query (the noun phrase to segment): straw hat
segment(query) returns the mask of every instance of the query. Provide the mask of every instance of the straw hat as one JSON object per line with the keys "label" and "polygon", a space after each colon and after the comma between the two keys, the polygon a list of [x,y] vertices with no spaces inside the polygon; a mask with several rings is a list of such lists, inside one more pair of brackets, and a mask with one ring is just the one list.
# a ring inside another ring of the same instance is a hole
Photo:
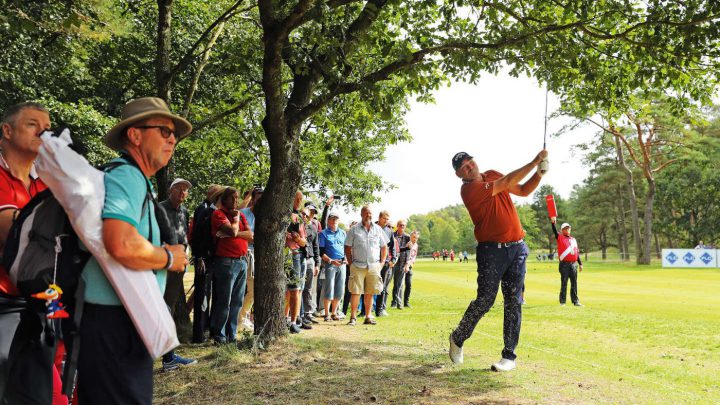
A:
{"label": "straw hat", "polygon": [[135,123],[142,120],[153,117],[165,117],[173,120],[175,127],[175,136],[179,140],[189,135],[192,130],[192,125],[182,117],[172,114],[164,100],[156,97],[144,97],[129,101],[122,109],[121,117],[121,121],[110,129],[104,138],[104,143],[112,149],[118,151],[122,149],[124,145],[122,136],[125,129]]}
{"label": "straw hat", "polygon": [[229,186],[218,186],[218,187],[209,197],[209,201],[213,202],[217,200],[224,192],[228,187]]}

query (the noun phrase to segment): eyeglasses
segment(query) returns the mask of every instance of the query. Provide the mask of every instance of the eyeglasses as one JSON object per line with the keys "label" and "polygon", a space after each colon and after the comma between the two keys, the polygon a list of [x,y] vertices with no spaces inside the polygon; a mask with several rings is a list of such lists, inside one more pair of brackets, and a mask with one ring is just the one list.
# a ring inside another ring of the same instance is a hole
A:
{"label": "eyeglasses", "polygon": [[154,125],[149,125],[145,126],[135,126],[135,128],[144,129],[151,129],[155,128],[160,130],[162,137],[166,139],[170,137],[171,135],[175,137],[175,131],[169,127],[168,126]]}

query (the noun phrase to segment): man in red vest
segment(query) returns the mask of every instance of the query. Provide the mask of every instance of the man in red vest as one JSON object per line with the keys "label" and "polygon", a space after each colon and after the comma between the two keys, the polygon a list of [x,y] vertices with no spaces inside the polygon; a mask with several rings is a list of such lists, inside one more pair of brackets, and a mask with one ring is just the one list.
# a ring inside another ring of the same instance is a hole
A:
{"label": "man in red vest", "polygon": [[579,301],[577,290],[577,278],[578,268],[581,273],[583,266],[581,262],[578,245],[576,239],[570,235],[571,231],[571,226],[567,223],[561,224],[561,233],[559,234],[555,225],[556,217],[551,217],[552,228],[557,242],[557,249],[559,261],[559,271],[561,275],[561,288],[559,296],[560,305],[564,306],[566,299],[567,282],[569,277],[571,286],[571,299],[574,305],[580,307],[584,306]]}

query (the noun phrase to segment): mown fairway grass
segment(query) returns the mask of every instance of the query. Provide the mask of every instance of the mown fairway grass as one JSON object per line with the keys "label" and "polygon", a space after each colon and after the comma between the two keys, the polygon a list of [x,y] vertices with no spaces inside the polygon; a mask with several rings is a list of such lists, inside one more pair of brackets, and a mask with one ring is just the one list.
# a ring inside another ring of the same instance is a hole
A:
{"label": "mown fairway grass", "polygon": [[265,353],[203,345],[183,346],[179,353],[200,359],[200,364],[170,373],[157,372],[155,402],[171,404],[322,403],[487,403],[720,403],[720,270],[678,269],[589,262],[580,276],[580,298],[586,307],[558,306],[559,277],[556,262],[538,262],[530,258],[526,280],[526,296],[517,370],[506,374],[490,373],[489,364],[498,360],[502,346],[502,295],[477,327],[473,336],[465,344],[465,363],[456,367],[447,359],[448,335],[475,294],[475,264],[423,261],[415,267],[411,309],[391,310],[389,317],[379,319],[378,325],[349,327],[343,322],[322,323],[313,329],[279,342]]}

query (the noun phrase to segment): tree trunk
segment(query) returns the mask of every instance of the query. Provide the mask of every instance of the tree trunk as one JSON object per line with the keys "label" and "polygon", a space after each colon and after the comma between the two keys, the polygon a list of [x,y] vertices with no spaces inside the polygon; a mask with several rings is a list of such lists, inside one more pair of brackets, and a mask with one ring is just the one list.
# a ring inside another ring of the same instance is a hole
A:
{"label": "tree trunk", "polygon": [[654,234],[655,246],[656,258],[659,259],[661,259],[662,258],[661,251],[659,243],[659,238],[657,234],[657,233]]}
{"label": "tree trunk", "polygon": [[600,232],[600,242],[602,254],[602,259],[605,260],[607,259],[607,246],[608,248],[606,231],[607,230],[603,229]]}
{"label": "tree trunk", "polygon": [[290,119],[286,113],[285,107],[288,101],[283,90],[281,69],[283,65],[281,52],[284,41],[283,36],[271,11],[271,2],[261,6],[261,19],[264,30],[264,50],[262,87],[265,98],[266,115],[262,121],[263,130],[267,140],[270,153],[270,175],[264,195],[256,206],[255,251],[256,268],[255,289],[255,333],[265,346],[287,333],[287,327],[284,315],[284,295],[286,288],[286,275],[284,269],[284,256],[285,234],[291,212],[292,202],[301,180],[301,171],[299,145],[299,125],[289,125]]}
{"label": "tree trunk", "polygon": [[624,198],[625,198],[622,187],[618,187],[618,197],[617,199],[619,215],[618,216],[618,224],[620,239],[621,260],[625,261],[629,260],[629,243],[627,235],[626,217],[624,204]]}
{"label": "tree trunk", "polygon": [[648,176],[646,178],[648,185],[648,192],[645,206],[644,219],[644,232],[643,243],[644,241],[642,260],[639,264],[651,264],[652,236],[653,209],[655,189],[655,182],[653,178]]}
{"label": "tree trunk", "polygon": [[[171,66],[170,59],[171,37],[171,28],[173,0],[157,0],[158,8],[157,42],[155,65],[156,83],[157,97],[162,98],[170,107],[171,91]],[[168,165],[156,173],[158,199],[161,201],[168,198],[168,194],[169,178],[171,174],[172,158]]]}
{"label": "tree trunk", "polygon": [[255,333],[265,345],[288,332],[284,314],[286,283],[284,247],[285,249],[285,232],[289,222],[293,198],[301,180],[301,170],[298,137],[298,133],[277,134],[278,125],[271,125],[266,118],[263,122],[266,135],[270,141],[271,163],[270,175],[264,195],[273,198],[261,198],[255,209],[257,219],[255,235],[255,258],[256,262],[255,295]]}
{"label": "tree trunk", "polygon": [[[157,97],[162,98],[170,107],[171,87],[171,64],[170,60],[172,8],[174,0],[157,0],[158,9],[156,53],[155,66]],[[192,329],[189,313],[186,305],[184,287],[178,292],[179,296],[174,309],[173,316],[178,334],[184,340],[189,337]],[[169,197],[168,188],[170,183],[169,179],[172,175],[173,159],[171,159],[168,164],[156,173],[158,201],[163,201]]]}
{"label": "tree trunk", "polygon": [[192,326],[190,318],[190,312],[187,305],[184,287],[176,293],[180,294],[177,299],[175,307],[173,310],[173,319],[175,323],[179,340],[183,343],[188,343],[191,341],[192,333]]}
{"label": "tree trunk", "polygon": [[631,214],[633,234],[635,245],[636,262],[642,265],[642,244],[636,194],[635,193],[633,174],[629,167],[625,163],[624,158],[620,142],[619,137],[615,135],[615,145],[617,157],[618,157],[617,164],[623,171],[626,175],[628,196]]}

